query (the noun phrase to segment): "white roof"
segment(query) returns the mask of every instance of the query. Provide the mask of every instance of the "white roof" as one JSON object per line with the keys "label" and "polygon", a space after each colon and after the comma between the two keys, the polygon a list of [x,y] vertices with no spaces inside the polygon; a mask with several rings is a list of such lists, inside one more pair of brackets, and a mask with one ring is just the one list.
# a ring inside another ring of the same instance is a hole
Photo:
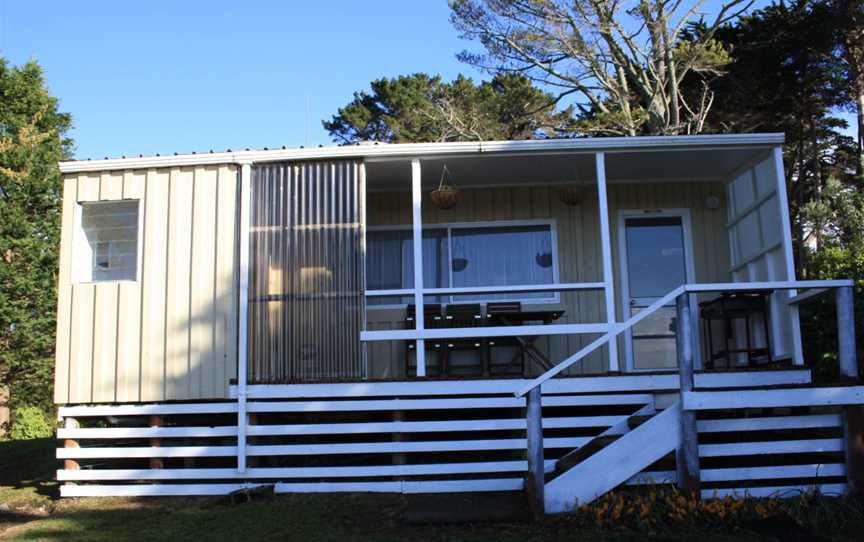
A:
{"label": "white roof", "polygon": [[697,135],[691,136],[649,136],[503,141],[423,143],[397,144],[371,144],[289,149],[231,151],[95,160],[81,160],[60,162],[60,171],[65,173],[95,171],[122,170],[215,164],[267,162],[293,160],[362,158],[369,160],[384,160],[481,154],[588,152],[624,152],[642,150],[717,148],[745,148],[775,146],[784,143],[784,133],[755,133],[750,134]]}

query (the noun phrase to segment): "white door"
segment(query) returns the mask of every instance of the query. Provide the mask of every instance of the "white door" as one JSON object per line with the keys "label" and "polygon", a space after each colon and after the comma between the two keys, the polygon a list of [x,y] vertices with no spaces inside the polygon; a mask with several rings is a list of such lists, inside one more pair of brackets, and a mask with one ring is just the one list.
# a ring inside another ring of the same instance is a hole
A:
{"label": "white door", "polygon": [[[619,223],[619,241],[621,252],[622,289],[625,319],[634,315],[682,284],[693,281],[692,247],[689,214],[687,210],[639,211],[621,211]],[[657,311],[625,333],[625,351],[628,370],[653,370],[672,369],[677,366],[675,331],[675,307],[674,302]]]}

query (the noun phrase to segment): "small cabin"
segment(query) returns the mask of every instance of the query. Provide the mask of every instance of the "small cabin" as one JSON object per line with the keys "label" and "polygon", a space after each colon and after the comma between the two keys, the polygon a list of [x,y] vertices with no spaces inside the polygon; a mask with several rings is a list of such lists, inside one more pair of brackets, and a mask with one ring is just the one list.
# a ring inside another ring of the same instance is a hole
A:
{"label": "small cabin", "polygon": [[[847,473],[841,412],[799,413],[790,406],[858,405],[860,389],[852,385],[814,393],[803,353],[797,306],[820,294],[837,296],[840,361],[852,380],[855,357],[850,281],[796,281],[780,133],[453,143],[389,144],[230,152],[64,162],[55,395],[63,425],[58,433],[64,496],[222,494],[265,483],[281,491],[355,491],[440,492],[529,490],[547,513],[564,511],[624,484],[694,482],[703,494],[767,495],[781,486],[794,491],[815,480],[824,491],[845,491]],[[778,466],[765,457],[777,444],[760,441],[768,430],[802,460]],[[767,409],[765,417],[748,417],[750,407]]]}

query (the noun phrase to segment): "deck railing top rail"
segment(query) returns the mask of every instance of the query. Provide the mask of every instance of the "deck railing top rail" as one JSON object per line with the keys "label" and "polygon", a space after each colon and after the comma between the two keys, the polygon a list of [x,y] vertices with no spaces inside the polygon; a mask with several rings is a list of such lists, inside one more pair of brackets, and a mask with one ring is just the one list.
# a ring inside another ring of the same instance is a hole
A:
{"label": "deck railing top rail", "polygon": [[[790,303],[795,303],[812,298],[830,289],[851,288],[854,284],[854,280],[838,280],[775,281],[761,282],[688,284],[677,287],[623,323],[617,324],[609,324],[609,331],[574,354],[551,368],[514,393],[518,397],[523,396],[535,388],[577,363],[596,350],[645,319],[680,296],[686,293],[695,293],[768,290],[786,290],[790,291],[802,289],[817,290],[817,294],[794,296],[790,297]],[[841,350],[845,347],[841,343]],[[851,295],[848,302],[851,303]]]}

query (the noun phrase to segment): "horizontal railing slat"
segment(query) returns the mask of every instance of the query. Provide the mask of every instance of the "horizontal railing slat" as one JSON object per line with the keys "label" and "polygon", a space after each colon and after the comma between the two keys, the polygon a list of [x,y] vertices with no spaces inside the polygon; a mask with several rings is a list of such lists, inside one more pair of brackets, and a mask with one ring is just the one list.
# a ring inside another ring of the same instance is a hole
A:
{"label": "horizontal railing slat", "polygon": [[[349,400],[289,402],[251,402],[247,404],[247,411],[253,413],[280,412],[394,411],[407,410],[448,410],[504,408],[525,408],[525,399],[510,397],[489,397],[482,398],[422,399]],[[649,403],[654,399],[649,395],[616,396],[610,395],[590,395],[586,396],[545,396],[542,399],[544,407],[621,405],[637,405]]]}
{"label": "horizontal railing slat", "polygon": [[716,457],[794,453],[840,452],[844,450],[844,444],[843,439],[811,439],[755,442],[726,443],[716,444],[699,444],[699,457]]}
{"label": "horizontal railing slat", "polygon": [[[523,417],[512,419],[426,421],[408,422],[402,421],[370,423],[331,423],[280,425],[248,425],[247,435],[254,436],[329,434],[403,433],[442,432],[509,430],[522,430],[526,428],[526,421]],[[626,416],[586,416],[582,417],[548,417],[543,419],[544,428],[575,428],[608,427],[626,418]]]}
{"label": "horizontal railing slat", "polygon": [[237,455],[237,446],[153,446],[151,447],[97,447],[75,448],[58,448],[56,457],[60,459],[124,458],[183,457],[232,457]]}
{"label": "horizontal railing slat", "polygon": [[825,414],[823,415],[779,416],[748,418],[730,419],[701,420],[697,421],[698,431],[708,433],[750,431],[774,430],[837,427],[841,425],[841,416],[837,414]]}
{"label": "horizontal railing slat", "polygon": [[744,480],[784,479],[846,476],[845,464],[839,463],[833,464],[819,464],[772,466],[744,467],[709,469],[701,469],[701,482],[722,482]]}
{"label": "horizontal railing slat", "polygon": [[858,404],[864,404],[864,386],[846,386],[844,387],[822,387],[791,389],[748,390],[722,391],[706,391],[684,392],[683,397],[683,405],[686,410],[707,410],[747,408],[779,408],[805,406],[838,406]]}
{"label": "horizontal railing slat", "polygon": [[[387,382],[371,382],[320,384],[252,384],[247,387],[247,399],[313,399],[395,397],[466,395],[510,395],[532,381],[525,379],[495,379],[487,380],[438,381],[434,380]],[[542,386],[543,394],[640,393],[679,389],[678,373],[670,371],[666,373],[599,376],[564,377],[546,381]],[[764,386],[810,384],[811,380],[810,370],[803,368],[765,371],[715,372],[695,373],[695,388],[740,388],[750,386]],[[237,396],[236,386],[231,386],[230,394],[233,399]]]}
{"label": "horizontal railing slat", "polygon": [[[57,479],[61,481],[181,480],[198,479],[265,479],[330,478],[412,476],[523,472],[527,471],[527,460],[515,461],[487,461],[459,463],[416,464],[394,465],[309,467],[255,468],[248,468],[242,474],[233,468],[129,469],[93,469],[57,470]],[[547,471],[554,469],[554,460],[546,460],[545,465]]]}
{"label": "horizontal railing slat", "polygon": [[201,438],[214,437],[236,437],[238,433],[236,426],[217,426],[215,427],[132,427],[128,428],[122,427],[92,428],[58,428],[57,433],[57,439],[113,439],[136,438],[188,438],[197,437]]}
{"label": "horizontal railing slat", "polygon": [[[308,444],[266,445],[251,445],[247,447],[247,454],[251,456],[292,455],[308,455],[390,453],[469,451],[518,450],[526,448],[526,438],[517,439],[488,439],[466,440],[404,442],[397,441],[385,442]],[[546,437],[544,441],[545,448],[577,448],[590,441],[592,437],[570,437],[552,438]]]}
{"label": "horizontal railing slat", "polygon": [[237,402],[220,402],[218,403],[171,403],[149,404],[96,405],[60,406],[57,413],[62,417],[86,417],[119,416],[191,414],[204,414],[237,413]]}

